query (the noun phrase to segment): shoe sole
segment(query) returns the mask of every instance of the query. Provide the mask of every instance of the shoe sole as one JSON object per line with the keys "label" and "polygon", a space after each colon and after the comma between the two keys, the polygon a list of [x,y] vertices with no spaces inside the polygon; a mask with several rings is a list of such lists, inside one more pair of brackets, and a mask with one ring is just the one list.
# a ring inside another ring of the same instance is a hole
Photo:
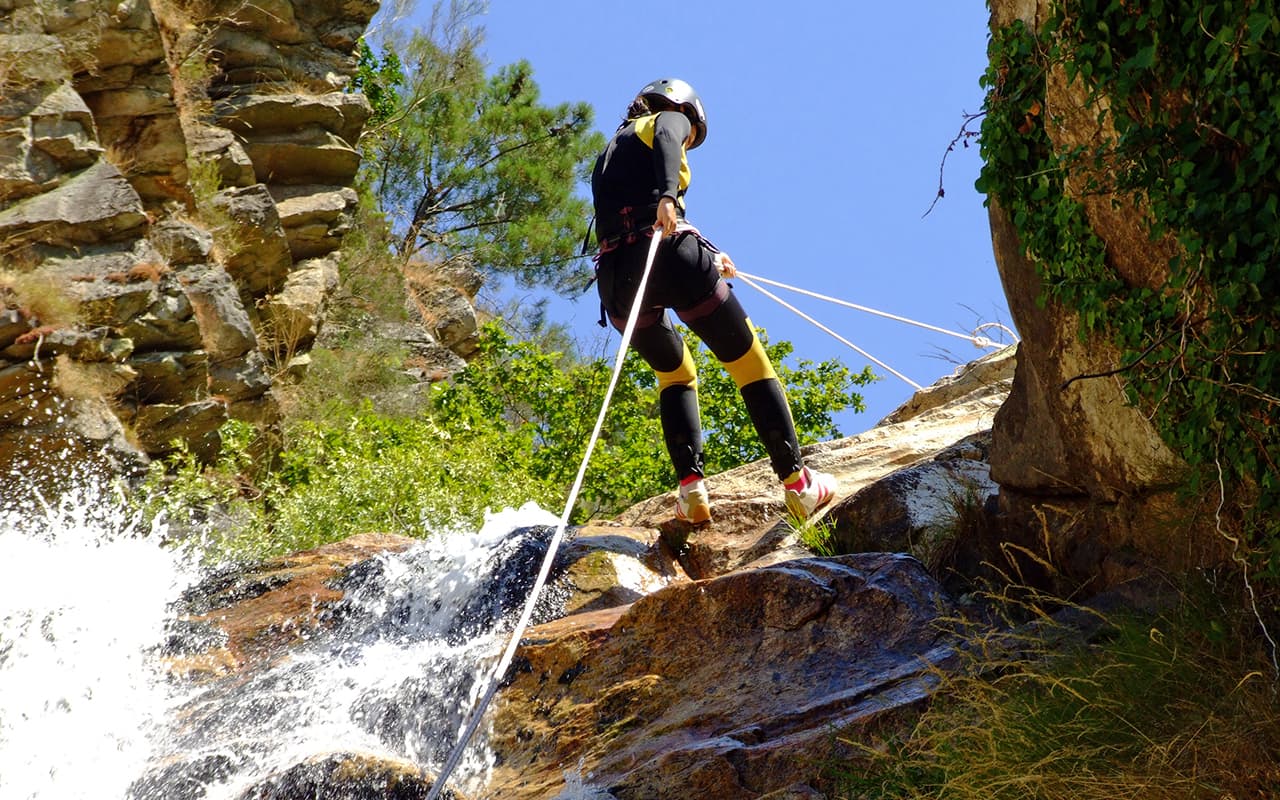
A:
{"label": "shoe sole", "polygon": [[788,492],[784,498],[784,504],[791,515],[801,520],[805,520],[812,517],[827,506],[831,504],[835,496],[835,492],[827,492],[826,496],[820,499],[811,511],[806,512],[802,501],[798,495]]}
{"label": "shoe sole", "polygon": [[681,521],[696,525],[700,525],[710,521],[711,517],[711,510],[709,505],[701,504],[692,504],[688,515],[681,512],[679,505],[677,503],[676,514],[676,518]]}

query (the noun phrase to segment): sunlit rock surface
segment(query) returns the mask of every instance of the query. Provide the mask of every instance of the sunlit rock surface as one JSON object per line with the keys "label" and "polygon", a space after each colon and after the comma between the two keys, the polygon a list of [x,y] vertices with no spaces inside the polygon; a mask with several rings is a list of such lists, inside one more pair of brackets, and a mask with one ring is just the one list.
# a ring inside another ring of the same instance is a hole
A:
{"label": "sunlit rock surface", "polygon": [[[814,758],[846,758],[831,731],[857,732],[907,722],[953,654],[946,620],[953,602],[921,559],[888,550],[910,550],[914,534],[947,525],[953,499],[968,491],[990,497],[985,458],[991,416],[1007,388],[1012,360],[1006,352],[956,372],[933,402],[918,396],[890,422],[856,437],[810,448],[811,462],[840,476],[845,488],[828,518],[846,549],[873,551],[820,559],[797,543],[763,462],[712,477],[715,522],[693,533],[671,525],[670,497],[654,498],[617,519],[569,530],[516,659],[472,750],[488,753],[483,781],[469,771],[476,797],[551,798],[580,781],[571,797],[813,797]],[[208,697],[236,696],[250,686],[269,693],[295,673],[291,661],[332,641],[421,634],[428,629],[459,642],[520,610],[543,557],[551,526],[513,531],[501,544],[502,573],[480,564],[462,568],[479,593],[466,599],[451,598],[448,576],[435,577],[437,589],[406,589],[422,570],[434,569],[413,540],[368,534],[248,569],[216,574],[188,592],[168,649],[174,673],[210,686]],[[435,739],[415,746],[425,770],[451,747],[471,692],[500,647],[503,634],[470,650],[474,669],[431,664],[419,678],[401,678],[392,700],[353,701],[373,730],[397,732],[425,725]],[[263,792],[300,777],[347,774],[332,767],[351,754],[315,752],[263,779]],[[217,730],[229,725],[213,700],[201,703],[202,726]],[[898,509],[872,525],[869,508]],[[453,697],[452,717],[441,713],[441,697]],[[187,774],[175,766],[152,779]],[[376,767],[381,782],[394,765]],[[389,592],[393,600],[362,601]],[[198,772],[203,762],[180,759]]]}
{"label": "sunlit rock surface", "polygon": [[[358,139],[371,112],[364,95],[345,91],[355,70],[355,44],[380,6],[372,0],[176,3],[6,0],[0,28],[0,267],[40,291],[0,292],[0,376],[0,447],[0,476],[28,473],[48,458],[30,442],[32,433],[69,444],[67,460],[89,465],[135,465],[172,451],[179,440],[204,460],[215,459],[221,444],[215,431],[230,418],[271,427],[280,417],[273,385],[299,376],[324,325],[337,281],[337,254],[353,222]],[[474,288],[424,300],[441,308],[422,308],[416,333],[436,355],[417,376],[425,382],[447,377],[475,350]],[[104,413],[117,417],[116,431],[81,424]],[[79,370],[79,362],[112,363],[112,372]],[[63,300],[64,314],[49,314],[50,300]],[[99,343],[95,351],[71,342]]]}
{"label": "sunlit rock surface", "polygon": [[841,755],[833,730],[850,737],[925,698],[937,679],[932,667],[952,653],[944,629],[936,624],[950,604],[919,563],[906,555],[870,554],[826,559],[801,559],[670,587],[623,608],[569,617],[531,629],[497,711],[491,744],[500,759],[490,789],[493,797],[553,797],[563,782],[562,765],[581,764],[595,785],[607,788],[619,800],[665,797],[754,798],[812,777],[814,760]]}

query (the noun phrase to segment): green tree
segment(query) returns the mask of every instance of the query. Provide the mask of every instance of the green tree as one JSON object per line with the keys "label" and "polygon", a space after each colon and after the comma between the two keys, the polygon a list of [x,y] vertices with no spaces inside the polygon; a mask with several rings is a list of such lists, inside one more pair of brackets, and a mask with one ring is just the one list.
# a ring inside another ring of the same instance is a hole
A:
{"label": "green tree", "polygon": [[[457,440],[484,444],[497,469],[530,475],[538,483],[568,486],[578,469],[613,367],[606,359],[578,360],[562,353],[546,352],[529,342],[514,342],[495,324],[485,329],[479,357],[451,383],[437,387],[433,405],[434,420]],[[581,518],[620,511],[628,505],[672,488],[673,477],[661,434],[654,374],[635,353],[629,353],[587,474],[575,517]],[[862,410],[862,398],[851,390],[874,379],[869,370],[854,374],[836,360],[814,364],[803,360],[793,369],[782,362],[792,353],[790,343],[765,344],[789,395],[801,444],[841,435],[831,416],[848,407]],[[708,473],[716,473],[765,456],[733,382],[695,338],[689,337],[698,369],[701,412],[707,436],[706,452]]]}
{"label": "green tree", "polygon": [[438,4],[430,27],[404,38],[392,35],[382,45],[383,56],[363,48],[357,85],[375,104],[375,121],[363,138],[364,161],[360,177],[397,233],[396,250],[400,257],[442,264],[461,262],[485,273],[510,275],[525,286],[544,285],[563,291],[583,284],[587,272],[578,251],[589,217],[589,202],[574,193],[591,159],[603,146],[602,136],[592,130],[592,110],[586,103],[543,105],[530,65],[524,61],[502,67],[488,77],[480,49],[482,30],[473,23],[475,8]]}

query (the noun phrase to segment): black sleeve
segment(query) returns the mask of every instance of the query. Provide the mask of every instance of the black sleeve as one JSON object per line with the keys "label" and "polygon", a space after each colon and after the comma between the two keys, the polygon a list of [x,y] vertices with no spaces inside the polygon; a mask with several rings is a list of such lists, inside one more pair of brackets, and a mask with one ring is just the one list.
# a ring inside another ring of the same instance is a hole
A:
{"label": "black sleeve", "polygon": [[673,199],[678,199],[680,169],[684,159],[684,144],[692,128],[690,121],[683,113],[676,111],[665,111],[660,113],[655,121],[653,147],[655,174],[660,192],[659,196],[667,196]]}

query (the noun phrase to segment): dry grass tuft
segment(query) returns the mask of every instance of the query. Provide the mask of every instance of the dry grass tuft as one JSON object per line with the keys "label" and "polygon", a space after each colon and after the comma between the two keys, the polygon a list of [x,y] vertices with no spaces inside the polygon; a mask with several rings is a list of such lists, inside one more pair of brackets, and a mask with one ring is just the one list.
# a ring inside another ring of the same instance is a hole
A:
{"label": "dry grass tuft", "polygon": [[135,281],[149,281],[157,284],[163,276],[167,275],[170,271],[168,265],[152,261],[138,263],[130,269],[127,274],[130,280]]}
{"label": "dry grass tuft", "polygon": [[103,280],[118,284],[125,284],[146,281],[158,283],[164,275],[168,274],[169,269],[166,265],[146,262],[138,264],[126,271],[117,271],[106,274]]}
{"label": "dry grass tuft", "polygon": [[0,305],[15,309],[37,326],[52,328],[70,327],[80,323],[79,303],[53,282],[33,272],[22,272],[0,269]]}
{"label": "dry grass tuft", "polygon": [[1244,799],[1280,796],[1280,708],[1276,682],[1244,604],[1223,601],[1220,587],[1197,586],[1184,593],[1178,607],[1157,616],[1117,615],[1107,618],[1082,608],[1073,611],[1092,616],[1102,632],[1090,639],[1046,616],[1046,599],[1025,592],[1016,602],[1002,595],[1003,608],[1033,617],[1034,623],[1013,629],[972,628],[965,638],[963,669],[940,674],[941,688],[910,734],[873,743],[844,741],[862,754],[857,764],[834,768],[841,797],[865,800],[893,798],[953,798],[957,800],[1114,800]]}

